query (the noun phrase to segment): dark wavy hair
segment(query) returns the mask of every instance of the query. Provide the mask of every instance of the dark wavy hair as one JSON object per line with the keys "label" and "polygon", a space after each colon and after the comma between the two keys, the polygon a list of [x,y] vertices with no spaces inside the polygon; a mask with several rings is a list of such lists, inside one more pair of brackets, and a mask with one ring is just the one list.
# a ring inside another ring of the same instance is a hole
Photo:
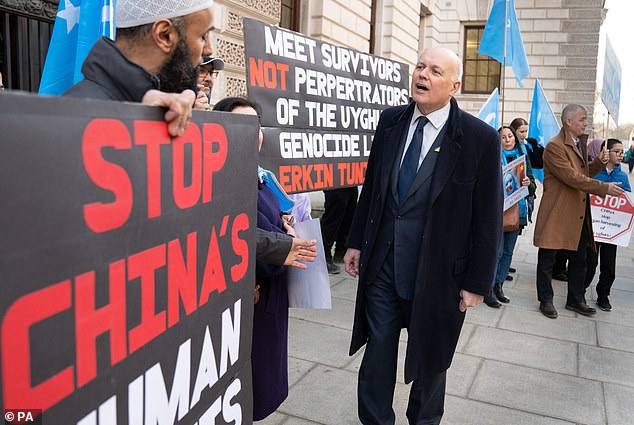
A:
{"label": "dark wavy hair", "polygon": [[516,131],[523,125],[529,125],[527,121],[524,119],[520,117],[513,119],[509,125],[509,127]]}
{"label": "dark wavy hair", "polygon": [[515,143],[513,147],[513,149],[516,149],[518,146],[519,138],[518,140],[516,132],[514,128],[510,126],[503,126],[498,129],[498,133],[501,137],[501,133],[503,129],[509,129],[512,133],[514,137]]}
{"label": "dark wavy hair", "polygon": [[228,97],[220,100],[213,108],[214,111],[232,112],[235,109],[239,107],[252,107],[257,113],[259,117],[261,114],[261,109],[259,105],[255,102],[243,97]]}

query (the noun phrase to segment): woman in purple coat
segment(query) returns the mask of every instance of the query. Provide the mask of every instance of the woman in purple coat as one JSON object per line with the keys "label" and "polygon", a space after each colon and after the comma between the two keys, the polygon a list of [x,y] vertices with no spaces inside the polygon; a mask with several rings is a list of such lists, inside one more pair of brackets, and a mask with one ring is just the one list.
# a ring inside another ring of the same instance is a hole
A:
{"label": "woman in purple coat", "polygon": [[[256,261],[256,280],[252,350],[251,355],[253,387],[253,419],[257,421],[265,418],[276,410],[286,398],[288,393],[288,297],[285,266],[278,266]],[[287,233],[295,236],[293,229],[282,219],[280,203],[276,195],[269,187],[268,176],[259,173],[258,189],[257,224],[258,228],[273,232]],[[223,99],[214,106],[214,110],[254,115],[258,115],[259,106],[244,98],[232,97]],[[263,135],[260,131],[259,146],[261,148]]]}

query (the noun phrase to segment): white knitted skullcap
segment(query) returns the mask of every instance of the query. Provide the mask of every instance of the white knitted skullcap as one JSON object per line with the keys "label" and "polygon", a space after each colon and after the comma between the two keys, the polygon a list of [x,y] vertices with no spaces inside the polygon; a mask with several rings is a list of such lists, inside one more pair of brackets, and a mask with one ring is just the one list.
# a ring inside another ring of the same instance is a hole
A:
{"label": "white knitted skullcap", "polygon": [[173,18],[183,16],[200,11],[213,6],[213,0],[117,0],[115,20],[117,28],[129,28],[151,23],[164,18]]}

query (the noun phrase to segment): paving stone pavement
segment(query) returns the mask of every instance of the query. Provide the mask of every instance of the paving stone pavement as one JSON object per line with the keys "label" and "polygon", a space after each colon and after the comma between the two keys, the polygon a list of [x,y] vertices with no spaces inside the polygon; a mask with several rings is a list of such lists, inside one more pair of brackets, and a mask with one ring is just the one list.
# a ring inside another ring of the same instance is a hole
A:
{"label": "paving stone pavement", "polygon": [[[505,292],[512,301],[499,309],[492,309],[483,304],[468,312],[448,379],[443,425],[634,425],[634,242],[627,248],[618,247],[617,276],[610,299],[614,307],[611,312],[598,311],[591,319],[565,310],[566,283],[554,280],[555,304],[560,316],[554,321],[539,313],[535,287],[536,249],[532,244],[532,225],[518,240],[512,265],[517,269],[513,281],[505,283]],[[333,309],[329,311],[291,309],[289,335],[289,397],[272,416],[257,423],[268,425],[357,424],[356,379],[363,352],[349,358],[348,354],[357,281],[342,274],[331,276]],[[405,415],[409,387],[403,383],[403,364],[407,335],[403,331],[399,353],[399,367],[394,404],[398,424],[406,424]],[[586,294],[590,305],[595,305],[594,285]]]}

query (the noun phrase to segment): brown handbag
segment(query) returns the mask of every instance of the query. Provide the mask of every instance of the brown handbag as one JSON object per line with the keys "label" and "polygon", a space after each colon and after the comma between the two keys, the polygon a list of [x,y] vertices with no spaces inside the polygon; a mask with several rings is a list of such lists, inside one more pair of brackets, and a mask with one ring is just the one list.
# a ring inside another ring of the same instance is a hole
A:
{"label": "brown handbag", "polygon": [[520,216],[519,203],[516,203],[505,211],[503,215],[503,231],[506,232],[514,231],[519,229],[519,222]]}

